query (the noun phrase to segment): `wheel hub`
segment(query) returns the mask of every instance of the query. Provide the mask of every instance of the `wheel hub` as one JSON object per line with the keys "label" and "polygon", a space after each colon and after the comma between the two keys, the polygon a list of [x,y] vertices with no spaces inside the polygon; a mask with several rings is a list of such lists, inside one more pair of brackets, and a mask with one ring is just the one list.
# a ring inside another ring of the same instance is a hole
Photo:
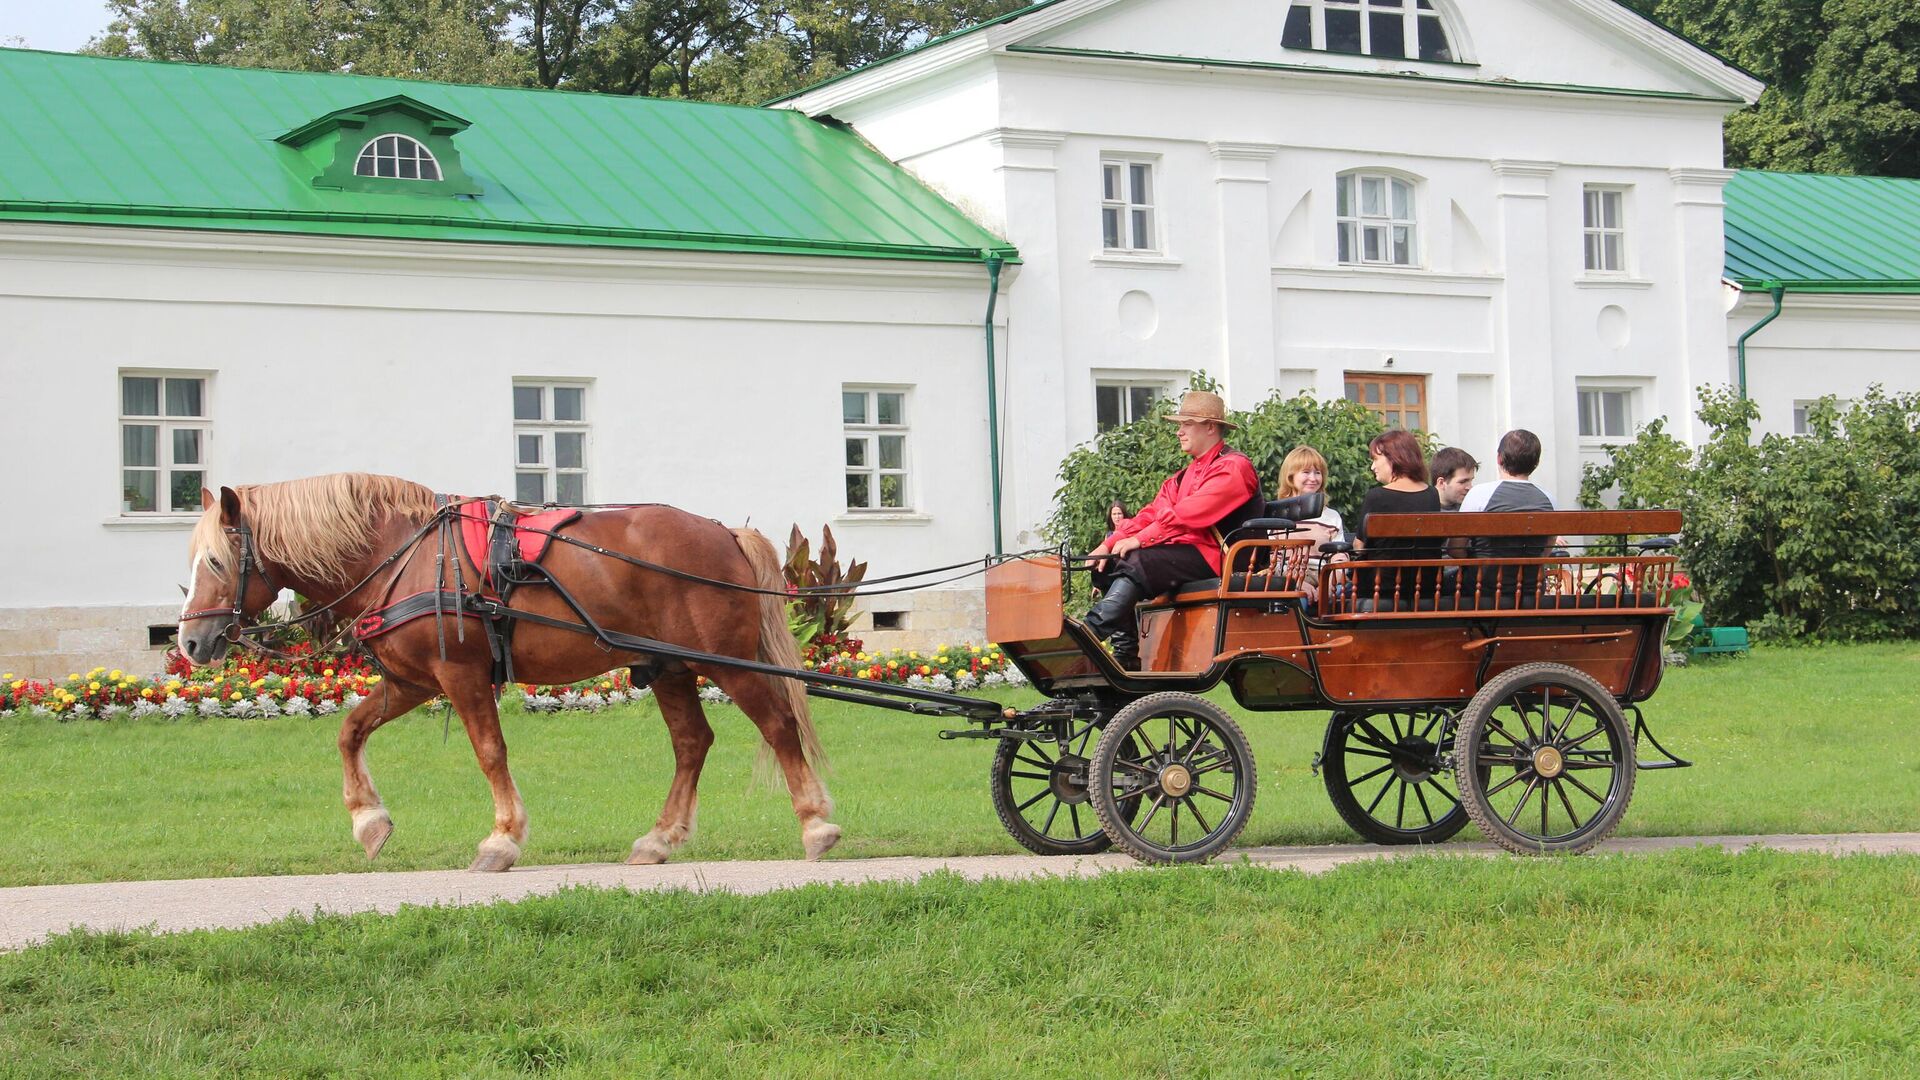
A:
{"label": "wheel hub", "polygon": [[1565,761],[1563,752],[1554,746],[1541,746],[1533,752],[1532,760],[1534,771],[1545,780],[1555,778],[1564,771]]}
{"label": "wheel hub", "polygon": [[1167,764],[1159,773],[1158,782],[1161,789],[1168,795],[1176,798],[1184,796],[1192,790],[1194,783],[1192,771],[1186,766],[1181,764]]}
{"label": "wheel hub", "polygon": [[1410,737],[1401,740],[1396,746],[1398,752],[1391,765],[1400,779],[1409,784],[1422,784],[1432,777],[1435,766],[1438,746],[1430,741],[1416,737]]}
{"label": "wheel hub", "polygon": [[1088,759],[1075,755],[1064,755],[1055,761],[1050,771],[1049,785],[1053,795],[1060,802],[1077,805],[1086,803],[1089,797],[1087,783]]}

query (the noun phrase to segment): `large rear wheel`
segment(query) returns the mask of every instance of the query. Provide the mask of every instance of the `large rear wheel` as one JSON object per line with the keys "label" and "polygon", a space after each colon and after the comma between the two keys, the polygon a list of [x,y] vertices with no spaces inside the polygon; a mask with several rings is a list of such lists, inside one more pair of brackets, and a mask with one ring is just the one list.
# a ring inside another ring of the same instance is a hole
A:
{"label": "large rear wheel", "polygon": [[1636,773],[1633,737],[1618,703],[1594,678],[1562,664],[1527,664],[1502,673],[1479,691],[1464,710],[1455,742],[1456,776],[1468,815],[1489,839],[1516,854],[1581,853],[1591,849],[1616,828],[1631,799]]}
{"label": "large rear wheel", "polygon": [[1204,699],[1187,693],[1161,693],[1142,698],[1125,707],[1108,722],[1090,758],[1088,778],[1090,802],[1105,832],[1119,847],[1145,862],[1203,862],[1230,845],[1249,821],[1257,787],[1253,754],[1240,728],[1224,711]]}
{"label": "large rear wheel", "polygon": [[1469,820],[1443,763],[1452,745],[1451,716],[1439,711],[1335,713],[1329,723],[1319,768],[1332,805],[1344,821],[1368,841],[1385,845],[1437,844],[1452,838]]}

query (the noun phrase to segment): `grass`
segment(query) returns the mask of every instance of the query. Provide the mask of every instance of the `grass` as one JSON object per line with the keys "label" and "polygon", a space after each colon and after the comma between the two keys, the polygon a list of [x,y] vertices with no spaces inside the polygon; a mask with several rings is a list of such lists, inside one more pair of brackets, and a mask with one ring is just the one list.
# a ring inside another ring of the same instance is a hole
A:
{"label": "grass", "polygon": [[[367,869],[341,808],[334,722],[320,719],[58,722],[17,716],[0,724],[0,820],[9,823],[9,843],[0,849],[0,885],[262,874],[317,873]],[[1693,770],[1643,774],[1621,832],[1626,835],[1920,830],[1920,734],[1920,644],[1769,650],[1671,672],[1647,711],[1664,743],[1700,763]],[[991,744],[937,740],[942,721],[816,701],[816,719],[835,763],[832,785],[846,837],[833,857],[1018,852],[996,821],[986,793]],[[528,863],[617,861],[658,814],[672,770],[668,738],[651,703],[595,715],[506,715],[513,769],[533,820]],[[463,868],[491,822],[491,802],[458,723],[443,741],[441,716],[418,712],[377,732],[369,746],[370,766],[398,827],[375,869]],[[801,852],[787,797],[748,782],[758,734],[731,707],[708,709],[719,736],[703,778],[700,830],[683,859],[794,858]],[[1309,768],[1325,724],[1324,714],[1240,714],[1259,761],[1261,795],[1243,844],[1353,843]]]}
{"label": "grass", "polygon": [[295,919],[241,932],[75,934],[0,960],[0,1030],[6,1075],[550,1076],[1059,1076],[1910,1076],[1920,1027],[1920,857],[1823,857],[1698,849],[1653,856],[1499,861],[1439,856],[1345,867],[1319,878],[1250,868],[1187,868],[1108,875],[1092,880],[816,887],[759,897],[586,891],[488,908],[402,910],[398,915]]}

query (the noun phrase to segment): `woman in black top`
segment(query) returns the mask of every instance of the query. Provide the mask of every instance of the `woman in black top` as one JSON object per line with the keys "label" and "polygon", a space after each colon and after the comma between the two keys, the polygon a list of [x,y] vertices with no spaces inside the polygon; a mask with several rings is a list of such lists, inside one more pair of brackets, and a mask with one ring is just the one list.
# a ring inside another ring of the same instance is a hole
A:
{"label": "woman in black top", "polygon": [[[1357,549],[1370,559],[1439,559],[1443,556],[1445,538],[1368,538],[1371,514],[1434,513],[1442,511],[1438,494],[1427,482],[1427,469],[1416,438],[1404,430],[1391,430],[1376,437],[1369,443],[1370,465],[1381,485],[1368,490],[1360,507]],[[1439,568],[1410,568],[1395,573],[1381,574],[1357,568],[1354,580],[1363,609],[1412,610],[1415,598],[1434,595],[1439,577]]]}

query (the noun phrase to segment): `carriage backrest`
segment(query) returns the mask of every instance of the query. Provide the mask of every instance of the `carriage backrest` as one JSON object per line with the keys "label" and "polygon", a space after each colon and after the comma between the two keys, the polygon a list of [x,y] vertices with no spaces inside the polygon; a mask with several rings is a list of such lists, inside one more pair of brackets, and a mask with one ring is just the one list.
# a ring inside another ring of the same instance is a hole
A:
{"label": "carriage backrest", "polygon": [[1368,538],[1436,538],[1666,535],[1680,530],[1683,516],[1676,510],[1568,510],[1564,511],[1395,514],[1376,514],[1368,516],[1366,527]]}

